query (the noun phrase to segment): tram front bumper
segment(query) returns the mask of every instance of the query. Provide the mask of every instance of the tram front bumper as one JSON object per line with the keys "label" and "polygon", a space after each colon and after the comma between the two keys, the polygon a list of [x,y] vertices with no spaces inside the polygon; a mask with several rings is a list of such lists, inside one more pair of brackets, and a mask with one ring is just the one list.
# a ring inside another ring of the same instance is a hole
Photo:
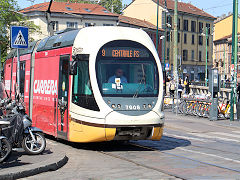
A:
{"label": "tram front bumper", "polygon": [[163,130],[164,119],[164,115],[160,116],[156,113],[152,111],[146,114],[139,116],[131,116],[125,115],[115,111],[114,111],[107,115],[105,119],[106,129],[110,129],[112,128],[116,129],[116,133],[114,138],[112,139],[115,140],[141,140],[145,139],[160,140],[162,136]]}

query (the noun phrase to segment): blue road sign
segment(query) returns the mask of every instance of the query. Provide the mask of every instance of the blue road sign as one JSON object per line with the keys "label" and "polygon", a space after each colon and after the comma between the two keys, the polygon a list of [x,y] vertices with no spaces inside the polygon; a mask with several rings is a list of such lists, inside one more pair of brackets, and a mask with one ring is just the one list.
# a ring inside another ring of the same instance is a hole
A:
{"label": "blue road sign", "polygon": [[169,64],[167,62],[165,65],[165,70],[169,70]]}
{"label": "blue road sign", "polygon": [[11,27],[11,48],[28,48],[28,27],[12,26]]}

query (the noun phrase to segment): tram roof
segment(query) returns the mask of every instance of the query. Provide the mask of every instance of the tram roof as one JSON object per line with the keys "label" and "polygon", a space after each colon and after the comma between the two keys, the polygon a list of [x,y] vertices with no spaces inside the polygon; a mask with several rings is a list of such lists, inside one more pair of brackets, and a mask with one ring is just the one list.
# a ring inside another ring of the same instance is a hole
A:
{"label": "tram roof", "polygon": [[58,34],[42,39],[38,46],[37,51],[43,51],[53,49],[61,48],[63,47],[67,47],[73,45],[75,39],[77,35],[80,30],[80,29],[67,29],[63,31],[58,33]]}
{"label": "tram roof", "polygon": [[[20,49],[19,50],[19,55],[21,56],[26,54],[30,54],[32,53],[37,42],[38,41],[32,41],[34,42],[30,42],[28,48]],[[7,59],[14,58],[12,57],[17,57],[17,51],[16,49],[12,49],[8,54],[6,58]]]}

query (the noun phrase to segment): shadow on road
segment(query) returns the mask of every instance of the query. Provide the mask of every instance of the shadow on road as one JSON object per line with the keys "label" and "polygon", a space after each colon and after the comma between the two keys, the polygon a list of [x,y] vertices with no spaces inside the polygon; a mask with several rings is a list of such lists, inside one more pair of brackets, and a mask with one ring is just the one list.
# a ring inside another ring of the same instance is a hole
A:
{"label": "shadow on road", "polygon": [[4,160],[6,161],[0,164],[0,169],[4,169],[6,168],[20,166],[28,164],[29,164],[31,163],[27,163],[23,162],[20,160],[19,159],[23,154],[24,153],[12,152],[11,153],[7,160]]}
{"label": "shadow on road", "polygon": [[[73,147],[79,149],[94,151],[112,152],[115,151],[152,151],[154,150],[165,151],[174,149],[178,147],[183,147],[191,145],[191,142],[185,139],[169,137],[170,136],[163,136],[161,140],[159,141],[146,140],[130,141],[112,141],[108,142],[90,143],[74,143],[63,140],[57,139],[51,136],[46,137],[50,139]],[[149,147],[153,149],[150,149],[145,147]]]}

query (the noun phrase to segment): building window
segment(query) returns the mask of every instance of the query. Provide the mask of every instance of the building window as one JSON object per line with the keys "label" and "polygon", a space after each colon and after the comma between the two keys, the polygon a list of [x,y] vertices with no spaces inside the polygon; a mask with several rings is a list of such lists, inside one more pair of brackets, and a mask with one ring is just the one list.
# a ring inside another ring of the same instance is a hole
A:
{"label": "building window", "polygon": [[170,33],[171,32],[167,31],[167,39],[168,43],[170,40]]}
{"label": "building window", "polygon": [[171,49],[167,48],[167,58],[169,61],[170,50]]}
{"label": "building window", "polygon": [[199,51],[199,61],[202,61],[202,53],[203,52]]}
{"label": "building window", "polygon": [[78,23],[76,22],[67,22],[67,28],[78,28]]}
{"label": "building window", "polygon": [[203,36],[199,35],[199,45],[203,45]]}
{"label": "building window", "polygon": [[212,29],[210,29],[211,27],[209,23],[206,23],[206,26],[208,30],[209,35],[211,32],[210,30]]}
{"label": "building window", "polygon": [[187,35],[188,34],[184,33],[184,44],[187,44]]}
{"label": "building window", "polygon": [[191,57],[192,61],[194,61],[195,56],[194,51],[195,50],[192,50]]}
{"label": "building window", "polygon": [[188,31],[188,20],[184,20],[183,29],[184,31]]}
{"label": "building window", "polygon": [[199,33],[202,33],[203,31],[203,23],[201,22],[199,22]]}
{"label": "building window", "polygon": [[187,61],[188,59],[188,50],[183,50],[183,61]]}
{"label": "building window", "polygon": [[192,34],[192,44],[195,44],[195,36],[196,35]]}
{"label": "building window", "polygon": [[167,16],[167,23],[171,25],[172,28],[172,17],[171,16]]}
{"label": "building window", "polygon": [[209,36],[207,39],[207,46],[209,46]]}
{"label": "building window", "polygon": [[191,21],[191,32],[196,32],[196,21]]}
{"label": "building window", "polygon": [[52,27],[53,27],[53,31],[58,31],[59,30],[59,26],[58,21],[51,21]]}
{"label": "building window", "polygon": [[114,24],[103,24],[103,26],[114,26]]}
{"label": "building window", "polygon": [[180,21],[181,23],[180,18],[178,18],[178,25],[177,26],[179,31],[180,29]]}
{"label": "building window", "polygon": [[97,24],[95,23],[85,23],[85,27],[95,26]]}
{"label": "building window", "polygon": [[207,50],[207,60],[209,63],[209,52]]}
{"label": "building window", "polygon": [[178,43],[180,43],[180,33],[178,33]]}

